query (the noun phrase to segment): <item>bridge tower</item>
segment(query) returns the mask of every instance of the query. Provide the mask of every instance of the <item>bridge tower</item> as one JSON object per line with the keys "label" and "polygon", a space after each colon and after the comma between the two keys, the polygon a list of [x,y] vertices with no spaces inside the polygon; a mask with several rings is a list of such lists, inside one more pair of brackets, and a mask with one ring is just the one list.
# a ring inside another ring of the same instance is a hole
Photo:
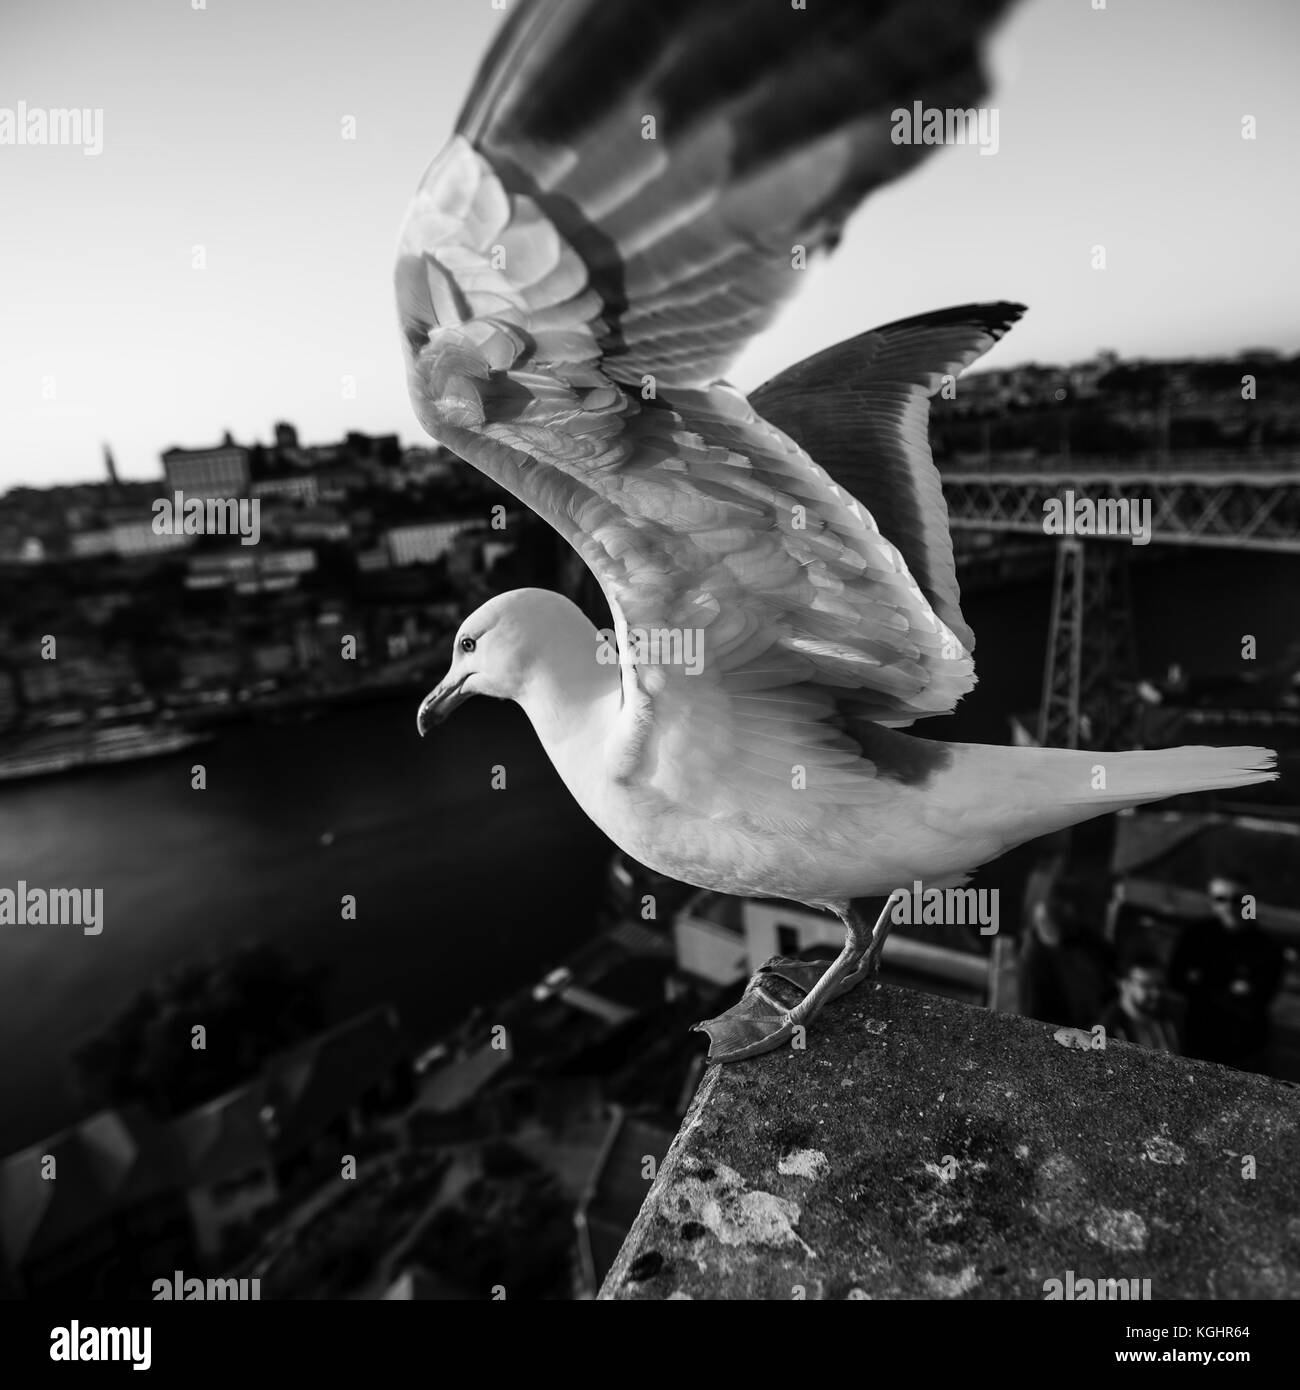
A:
{"label": "bridge tower", "polygon": [[1075,537],[1064,537],[1057,543],[1052,604],[1037,736],[1041,745],[1108,750],[1138,747],[1139,731],[1135,691],[1136,669],[1127,545],[1103,540],[1087,544]]}

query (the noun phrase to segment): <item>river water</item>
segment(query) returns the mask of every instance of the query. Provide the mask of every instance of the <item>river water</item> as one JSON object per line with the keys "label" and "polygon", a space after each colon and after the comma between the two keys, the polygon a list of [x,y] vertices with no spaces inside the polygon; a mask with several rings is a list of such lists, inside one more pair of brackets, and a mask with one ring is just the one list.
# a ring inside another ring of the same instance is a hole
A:
{"label": "river water", "polygon": [[[214,742],[176,757],[0,788],[0,885],[102,887],[104,928],[94,937],[75,927],[0,926],[0,1155],[79,1117],[65,1059],[71,1047],[98,1028],[158,971],[255,937],[273,942],[301,962],[334,966],[326,1000],[337,1015],[392,1001],[417,1039],[455,1021],[472,1007],[540,975],[592,931],[605,871],[608,844],[572,801],[516,705],[479,699],[421,740],[415,731],[416,698],[336,711],[304,724],[231,726]],[[207,789],[191,790],[190,767],[199,761],[207,768]],[[342,920],[343,895],[357,898],[356,921]],[[504,767],[506,786],[492,790],[492,766]]]}

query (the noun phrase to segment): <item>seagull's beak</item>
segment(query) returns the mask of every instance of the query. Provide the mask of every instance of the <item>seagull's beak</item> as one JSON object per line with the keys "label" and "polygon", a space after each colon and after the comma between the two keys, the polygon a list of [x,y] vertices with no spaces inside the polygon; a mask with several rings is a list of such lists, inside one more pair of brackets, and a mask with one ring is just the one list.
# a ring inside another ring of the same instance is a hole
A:
{"label": "seagull's beak", "polygon": [[417,727],[419,734],[423,737],[429,724],[440,723],[473,693],[462,688],[468,676],[464,676],[452,683],[449,676],[424,697],[417,714]]}

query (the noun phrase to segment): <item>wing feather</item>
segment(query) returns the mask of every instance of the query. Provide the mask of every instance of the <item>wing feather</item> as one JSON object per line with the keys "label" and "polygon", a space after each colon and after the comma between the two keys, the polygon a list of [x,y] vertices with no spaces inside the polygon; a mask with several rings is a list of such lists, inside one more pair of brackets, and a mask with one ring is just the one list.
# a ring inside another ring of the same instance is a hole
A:
{"label": "wing feather", "polygon": [[[663,700],[687,700],[752,776],[789,778],[792,749],[818,765],[824,794],[841,794],[873,767],[863,754],[862,721],[899,725],[947,710],[975,683],[969,637],[945,578],[936,526],[901,526],[901,548],[883,533],[871,511],[781,426],[781,406],[802,398],[798,382],[774,393],[773,423],[719,377],[799,283],[800,254],[831,246],[862,196],[908,169],[928,151],[891,142],[891,110],[903,105],[970,105],[984,91],[977,46],[1004,0],[822,0],[803,11],[773,0],[660,0],[653,8],[622,0],[518,5],[478,77],[455,136],[421,181],[400,236],[396,283],[412,398],[425,429],[546,518],[592,568],[621,624],[642,629],[696,629],[704,641],[705,678],[660,667],[640,674],[646,689]],[[933,338],[915,346],[894,335],[894,376],[858,375],[857,411],[884,415],[879,435],[912,459],[924,451],[924,428],[907,396],[933,365]],[[907,564],[930,561],[923,590]],[[909,475],[916,498],[929,484],[915,467]]]}

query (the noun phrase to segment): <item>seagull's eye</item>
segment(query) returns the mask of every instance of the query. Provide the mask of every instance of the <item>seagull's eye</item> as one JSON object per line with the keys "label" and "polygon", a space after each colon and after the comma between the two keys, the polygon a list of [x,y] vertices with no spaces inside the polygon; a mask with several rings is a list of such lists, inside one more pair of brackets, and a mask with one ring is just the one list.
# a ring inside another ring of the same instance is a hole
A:
{"label": "seagull's eye", "polygon": [[467,653],[471,653],[475,651],[476,647],[476,640],[470,637],[465,637],[460,640],[459,646],[461,650]]}

